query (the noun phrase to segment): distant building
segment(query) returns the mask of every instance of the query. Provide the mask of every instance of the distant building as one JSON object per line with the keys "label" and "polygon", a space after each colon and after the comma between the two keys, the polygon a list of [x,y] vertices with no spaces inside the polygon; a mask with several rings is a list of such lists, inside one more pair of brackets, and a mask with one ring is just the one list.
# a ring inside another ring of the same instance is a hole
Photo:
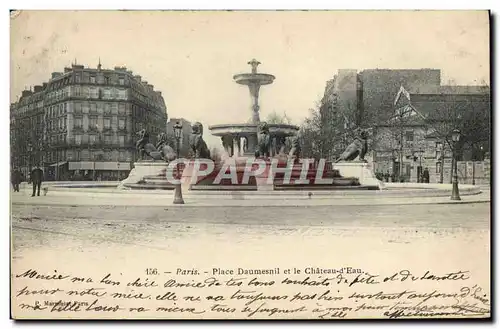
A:
{"label": "distant building", "polygon": [[[489,115],[491,110],[489,86],[455,86],[441,85],[441,71],[437,69],[371,69],[360,71],[342,69],[327,83],[320,110],[323,126],[333,133],[347,133],[354,127],[374,127],[373,142],[371,146],[376,170],[393,172],[404,176],[408,179],[415,182],[422,158],[422,167],[427,167],[436,175],[432,176],[434,180],[447,180],[441,177],[441,170],[449,171],[451,166],[451,152],[432,132],[432,127],[427,126],[423,118],[447,105],[454,104],[469,103],[468,109],[482,116]],[[408,94],[412,118],[396,130],[390,119],[403,104],[393,104],[402,86]],[[473,146],[462,144],[459,153],[459,160],[473,160],[480,161],[489,150],[489,137]],[[331,145],[333,159],[350,143],[347,137],[344,143],[336,143],[341,146]],[[489,133],[490,127],[486,119],[481,130]]]}
{"label": "distant building", "polygon": [[136,158],[135,143],[137,131],[145,127],[153,137],[166,130],[167,114],[165,103],[160,91],[155,91],[154,86],[124,67],[116,67],[112,70],[102,68],[100,62],[97,68],[90,68],[75,64],[61,72],[53,72],[50,80],[31,90],[24,90],[19,100],[11,105],[11,164],[27,173],[33,165],[43,166],[47,179],[73,179],[77,176],[82,179],[119,179],[126,175]]}
{"label": "distant building", "polygon": [[182,132],[180,142],[180,156],[184,157],[188,157],[190,153],[189,138],[191,134],[192,127],[190,121],[183,118],[170,118],[167,124],[167,133],[169,137],[173,144],[171,145],[175,150],[177,146],[176,144],[174,131],[173,127],[178,121],[182,126]]}

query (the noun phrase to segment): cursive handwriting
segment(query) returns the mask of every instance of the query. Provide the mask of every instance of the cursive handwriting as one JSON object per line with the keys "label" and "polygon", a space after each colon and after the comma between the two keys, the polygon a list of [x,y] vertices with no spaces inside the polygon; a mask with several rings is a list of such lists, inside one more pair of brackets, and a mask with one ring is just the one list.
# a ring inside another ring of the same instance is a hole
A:
{"label": "cursive handwriting", "polygon": [[[247,318],[257,319],[290,318],[342,319],[364,317],[397,319],[402,318],[435,318],[484,317],[490,315],[490,301],[487,290],[473,282],[469,271],[461,270],[439,274],[427,271],[417,274],[404,268],[389,275],[356,271],[333,274],[329,276],[293,273],[289,271],[281,271],[286,275],[235,277],[227,275],[203,277],[200,270],[196,275],[186,273],[176,276],[161,276],[157,270],[156,275],[145,277],[106,272],[95,276],[63,274],[55,270],[49,273],[33,268],[13,276],[16,288],[13,293],[19,313],[34,311],[38,314],[47,313],[56,316],[87,314],[99,319],[99,314],[110,314],[114,317],[134,317],[135,313],[147,318],[180,316],[184,317]],[[439,282],[430,286],[428,282]]]}

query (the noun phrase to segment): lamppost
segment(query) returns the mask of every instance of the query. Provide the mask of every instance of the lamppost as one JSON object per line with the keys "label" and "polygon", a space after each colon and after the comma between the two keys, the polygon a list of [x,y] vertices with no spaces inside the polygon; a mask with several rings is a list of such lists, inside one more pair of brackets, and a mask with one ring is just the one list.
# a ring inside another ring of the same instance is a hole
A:
{"label": "lamppost", "polygon": [[[175,190],[174,200],[173,203],[176,204],[184,204],[184,202],[182,194],[182,187],[180,182],[181,176],[179,167],[179,163],[177,161],[176,168],[177,178],[179,181],[177,185],[176,183]],[[173,128],[175,136],[177,149],[177,160],[179,159],[180,155],[180,142],[182,131],[182,126],[179,121],[177,121]]]}
{"label": "lamppost", "polygon": [[416,153],[418,153],[419,157],[419,166],[420,170],[417,170],[417,182],[422,183],[424,183],[423,178],[423,177],[422,158],[424,153],[424,151],[421,147]]}
{"label": "lamppost", "polygon": [[33,148],[32,144],[30,141],[28,144],[28,175],[31,175],[32,167],[32,162],[33,154],[32,156]]}
{"label": "lamppost", "polygon": [[458,180],[457,161],[456,156],[457,158],[457,147],[460,137],[460,130],[456,129],[455,128],[452,132],[453,150],[452,148],[453,164],[454,162],[453,168],[453,172],[452,191],[451,200],[461,200],[459,193],[458,184]]}

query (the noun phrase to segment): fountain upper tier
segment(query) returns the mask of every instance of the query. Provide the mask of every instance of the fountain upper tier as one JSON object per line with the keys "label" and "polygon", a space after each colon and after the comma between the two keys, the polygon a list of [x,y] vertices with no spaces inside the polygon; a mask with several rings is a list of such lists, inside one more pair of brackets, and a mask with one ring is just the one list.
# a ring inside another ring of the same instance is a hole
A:
{"label": "fountain upper tier", "polygon": [[244,85],[250,85],[254,84],[257,85],[267,85],[273,83],[275,76],[271,75],[272,74],[256,73],[244,73],[242,74],[238,74],[233,76],[234,81],[239,84]]}

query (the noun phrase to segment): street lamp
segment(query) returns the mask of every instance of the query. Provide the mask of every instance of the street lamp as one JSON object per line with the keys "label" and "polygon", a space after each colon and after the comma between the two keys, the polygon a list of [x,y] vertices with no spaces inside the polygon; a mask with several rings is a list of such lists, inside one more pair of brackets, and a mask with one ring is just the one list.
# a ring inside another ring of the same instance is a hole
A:
{"label": "street lamp", "polygon": [[416,174],[418,174],[417,181],[417,182],[424,183],[423,176],[422,159],[424,152],[424,151],[421,147],[417,152],[419,155],[419,165],[420,171]]}
{"label": "street lamp", "polygon": [[457,146],[460,139],[460,130],[456,129],[454,129],[451,136],[453,143],[453,147],[452,154],[454,162],[453,171],[452,191],[451,200],[461,200],[459,193],[458,184],[457,158]]}
{"label": "street lamp", "polygon": [[[181,178],[179,166],[179,164],[177,161],[176,168],[177,178],[179,181],[177,185],[176,183],[175,190],[174,200],[173,203],[176,204],[184,204],[184,202],[182,194],[182,189],[180,181]],[[173,127],[176,141],[177,149],[177,159],[179,159],[180,155],[180,142],[182,130],[182,126],[178,120],[175,125]]]}

